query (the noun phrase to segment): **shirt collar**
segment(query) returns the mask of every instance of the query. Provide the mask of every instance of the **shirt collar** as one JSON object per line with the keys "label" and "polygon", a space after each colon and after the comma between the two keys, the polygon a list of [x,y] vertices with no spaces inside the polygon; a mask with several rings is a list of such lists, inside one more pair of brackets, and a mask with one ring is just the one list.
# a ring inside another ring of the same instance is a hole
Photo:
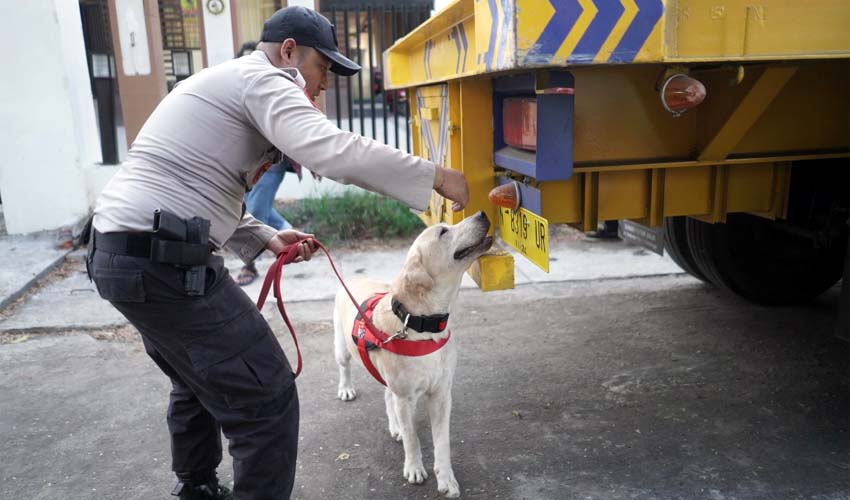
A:
{"label": "shirt collar", "polygon": [[[300,73],[297,68],[279,68],[275,67],[278,70],[288,79],[298,85],[302,90],[306,88],[306,82]],[[255,50],[249,57],[254,57],[274,67],[268,57],[262,50]]]}

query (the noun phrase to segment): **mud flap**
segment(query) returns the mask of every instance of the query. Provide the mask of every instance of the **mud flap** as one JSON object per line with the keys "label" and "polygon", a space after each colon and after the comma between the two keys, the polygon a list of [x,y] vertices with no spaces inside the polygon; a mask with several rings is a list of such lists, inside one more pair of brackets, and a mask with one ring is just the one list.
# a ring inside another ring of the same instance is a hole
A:
{"label": "mud flap", "polygon": [[631,244],[645,248],[659,255],[663,255],[664,249],[664,226],[653,228],[628,220],[620,220],[618,228],[618,236],[624,241]]}

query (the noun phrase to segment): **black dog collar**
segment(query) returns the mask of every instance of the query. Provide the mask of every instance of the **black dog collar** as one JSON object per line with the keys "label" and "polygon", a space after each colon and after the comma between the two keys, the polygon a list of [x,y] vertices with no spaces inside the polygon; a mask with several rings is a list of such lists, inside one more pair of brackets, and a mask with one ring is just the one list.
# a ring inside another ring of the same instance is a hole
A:
{"label": "black dog collar", "polygon": [[449,313],[423,316],[415,316],[409,313],[405,307],[397,300],[393,297],[392,302],[392,310],[397,317],[404,323],[407,328],[410,328],[418,332],[423,332],[440,333],[446,329],[449,317]]}

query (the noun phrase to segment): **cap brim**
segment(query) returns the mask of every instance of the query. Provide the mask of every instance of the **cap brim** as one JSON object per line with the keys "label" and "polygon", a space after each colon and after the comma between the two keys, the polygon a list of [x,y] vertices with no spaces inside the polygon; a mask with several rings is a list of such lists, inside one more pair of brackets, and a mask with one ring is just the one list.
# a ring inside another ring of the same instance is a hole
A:
{"label": "cap brim", "polygon": [[339,51],[333,51],[320,47],[313,47],[331,60],[331,65],[330,70],[335,73],[342,76],[351,76],[357,73],[361,70],[361,66],[344,56]]}

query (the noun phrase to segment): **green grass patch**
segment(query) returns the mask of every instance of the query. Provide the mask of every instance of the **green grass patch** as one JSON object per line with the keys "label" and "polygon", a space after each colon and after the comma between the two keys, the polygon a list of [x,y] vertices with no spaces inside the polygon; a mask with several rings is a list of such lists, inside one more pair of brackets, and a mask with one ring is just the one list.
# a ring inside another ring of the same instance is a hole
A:
{"label": "green grass patch", "polygon": [[342,241],[406,237],[416,235],[425,227],[423,222],[404,205],[397,201],[368,193],[348,191],[339,196],[326,196],[301,200],[294,203],[278,206],[278,211],[295,227],[314,234],[322,241],[330,243]]}

